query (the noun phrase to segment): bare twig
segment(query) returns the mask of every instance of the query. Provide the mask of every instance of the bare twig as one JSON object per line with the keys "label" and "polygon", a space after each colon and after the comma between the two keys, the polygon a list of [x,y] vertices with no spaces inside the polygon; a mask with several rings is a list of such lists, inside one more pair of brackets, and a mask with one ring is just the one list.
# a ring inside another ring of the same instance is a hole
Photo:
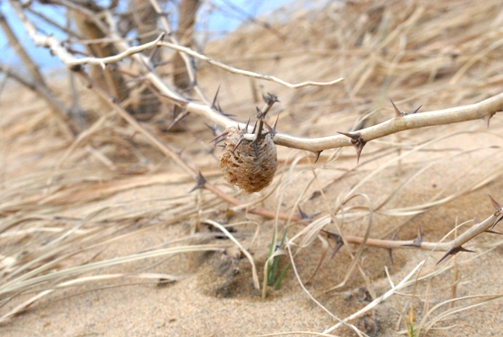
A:
{"label": "bare twig", "polygon": [[33,41],[36,46],[40,46],[45,47],[50,49],[52,53],[62,61],[65,65],[75,60],[75,57],[64,48],[60,42],[53,36],[45,36],[38,33],[36,28],[28,19],[23,11],[22,7],[17,1],[9,0],[11,6],[20,20],[23,24],[25,29],[30,37]]}
{"label": "bare twig", "polygon": [[45,81],[36,64],[25,50],[14,33],[9,23],[1,11],[0,13],[0,26],[7,38],[9,44],[12,48],[18,55],[20,59],[35,81],[41,84],[45,84]]}
{"label": "bare twig", "polygon": [[30,7],[29,6],[26,10],[39,18],[44,21],[62,31],[66,33],[70,36],[79,39],[83,39],[83,37],[81,36],[76,32],[71,29],[68,28],[61,25],[46,15],[43,14],[37,11]]}
{"label": "bare twig", "polygon": [[116,55],[102,58],[89,57],[77,59],[74,59],[66,63],[67,67],[73,68],[81,65],[90,64],[98,65],[105,69],[107,64],[116,63],[121,61],[125,59],[134,54],[140,53],[146,50],[151,49],[157,47],[164,37],[165,33],[161,33],[158,38],[153,41],[134,47],[130,47],[126,50]]}
{"label": "bare twig", "polygon": [[38,93],[46,102],[50,106],[54,116],[61,130],[67,139],[72,139],[77,130],[73,127],[69,117],[70,110],[53,94],[49,88],[42,83],[35,82],[15,72],[7,65],[0,63],[0,71],[12,78],[24,86]]}
{"label": "bare twig", "polygon": [[[209,105],[209,102],[205,94],[197,82],[196,75],[196,71],[193,61],[188,54],[184,53],[179,53],[184,62],[189,78],[191,82],[194,86],[195,91],[205,104]],[[181,44],[178,40],[176,36],[173,32],[167,18],[163,13],[161,8],[156,0],[150,0],[151,4],[160,18],[160,20],[168,36],[172,43],[176,45],[181,46]]]}
{"label": "bare twig", "polygon": [[261,74],[253,72],[232,67],[221,62],[216,61],[189,48],[177,45],[172,43],[166,42],[162,42],[160,45],[185,53],[210,64],[217,67],[232,73],[264,80],[274,82],[282,85],[289,88],[295,89],[308,86],[329,86],[337,83],[343,80],[342,78],[337,79],[332,81],[326,82],[307,81],[299,83],[290,83],[273,76]]}

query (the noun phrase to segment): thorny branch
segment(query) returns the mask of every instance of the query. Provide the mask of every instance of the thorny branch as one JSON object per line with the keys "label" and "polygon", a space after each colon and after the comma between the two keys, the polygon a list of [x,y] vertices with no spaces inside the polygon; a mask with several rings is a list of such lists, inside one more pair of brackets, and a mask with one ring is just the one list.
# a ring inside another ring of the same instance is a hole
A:
{"label": "thorny branch", "polygon": [[[149,48],[166,47],[199,59],[225,70],[233,73],[279,83],[290,88],[297,88],[310,85],[319,86],[335,84],[342,79],[329,82],[315,82],[309,81],[296,84],[289,83],[277,78],[231,67],[176,43],[163,42],[163,34],[154,41],[137,47],[132,47],[119,38],[109,12],[103,11],[112,27],[106,29],[120,54],[102,59],[92,57],[79,59],[70,53],[55,37],[40,35],[33,24],[27,18],[18,2],[10,0],[11,5],[24,25],[26,30],[36,45],[49,48],[68,68],[74,71],[88,82],[93,83],[89,76],[82,69],[83,64],[98,64],[104,67],[108,64],[118,62],[130,56],[143,68],[143,77],[153,85],[162,94],[187,111],[204,117],[219,125],[226,127],[238,125],[243,128],[247,127],[231,119],[213,106],[193,102],[179,94],[165,83],[154,71],[147,58],[139,53]],[[354,145],[359,155],[365,144],[372,140],[402,131],[430,126],[455,123],[483,118],[487,121],[496,113],[503,109],[503,92],[483,101],[470,105],[429,112],[405,114],[400,112],[394,105],[396,116],[385,122],[358,131],[321,138],[300,138],[275,132],[274,141],[279,145],[318,153],[327,149]],[[491,229],[503,219],[503,209],[495,200],[491,198],[495,211],[492,215],[451,241],[438,243],[424,242],[420,234],[415,240],[404,241],[382,240],[344,235],[344,240],[349,243],[389,249],[406,248],[445,251],[446,253],[439,262],[449,255],[453,255],[461,251],[469,251],[462,246],[475,237],[485,232],[496,233]],[[136,129],[147,137],[157,148],[170,157],[197,181],[196,188],[205,188],[232,204],[239,206],[242,202],[228,195],[210,183],[194,168],[189,165],[174,151],[145,129],[121,107],[119,102],[94,84],[92,88],[114,105],[119,114]],[[269,218],[276,218],[276,212],[254,208],[248,211]],[[280,213],[278,218],[299,221],[307,220],[300,216]],[[323,229],[319,230],[332,238],[341,238],[340,234]],[[322,228],[329,223],[330,219],[320,219],[313,222],[320,221],[324,222]],[[195,83],[195,75],[191,78]]]}
{"label": "thorny branch", "polygon": [[[360,152],[362,147],[358,148],[360,144],[402,131],[430,126],[443,125],[484,118],[488,120],[496,113],[503,110],[503,92],[478,103],[464,106],[415,114],[401,114],[385,122],[360,130],[356,133],[318,138],[301,138],[277,132],[274,138],[275,143],[282,146],[319,153],[324,150],[341,147],[355,145]],[[323,86],[335,84],[343,79],[339,79],[329,82],[317,82],[309,81],[293,84],[277,78],[231,67],[176,43],[162,42],[163,34],[154,41],[138,47],[131,47],[127,43],[120,41],[120,36],[115,35],[113,27],[109,30],[112,37],[121,53],[115,56],[107,58],[90,58],[77,59],[64,48],[58,40],[51,36],[43,36],[38,34],[35,28],[26,17],[17,3],[10,1],[35,44],[50,48],[57,57],[71,69],[75,69],[84,64],[97,64],[103,66],[110,63],[118,62],[132,55],[138,63],[144,65],[148,64],[148,60],[139,53],[145,49],[163,46],[186,54],[233,73],[275,82],[291,88],[297,88],[305,86]],[[180,95],[171,88],[151,69],[147,69],[144,76],[149,81],[164,95],[187,111],[200,115],[223,127],[236,126],[245,127],[245,123],[239,123],[215,110],[212,106],[191,101]]]}
{"label": "thorny branch", "polygon": [[[451,241],[447,242],[429,242],[423,241],[422,235],[419,229],[417,238],[413,240],[388,240],[368,239],[364,242],[368,246],[390,249],[390,250],[399,248],[406,249],[417,249],[433,251],[446,251],[446,254],[437,262],[440,262],[449,255],[454,255],[462,251],[471,251],[464,248],[463,245],[477,236],[483,233],[501,234],[492,230],[503,218],[503,207],[490,196],[489,197],[495,209],[494,213],[481,222],[477,222],[468,230]],[[344,238],[348,243],[361,244],[365,241],[363,237],[349,236],[345,235]],[[334,233],[327,232],[327,234],[338,238],[341,235]]]}

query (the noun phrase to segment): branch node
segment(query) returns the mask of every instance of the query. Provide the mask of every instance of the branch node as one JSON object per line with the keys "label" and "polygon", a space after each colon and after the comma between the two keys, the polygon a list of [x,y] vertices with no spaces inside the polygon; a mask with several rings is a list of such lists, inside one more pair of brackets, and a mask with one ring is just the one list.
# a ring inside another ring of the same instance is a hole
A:
{"label": "branch node", "polygon": [[206,178],[204,177],[200,171],[199,171],[197,176],[196,179],[196,185],[187,193],[190,193],[196,190],[201,189],[205,189],[205,186],[207,182]]}
{"label": "branch node", "polygon": [[279,102],[280,102],[276,94],[267,93],[267,95],[263,96],[264,102],[267,104],[272,106],[274,103]]}
{"label": "branch node", "polygon": [[336,254],[344,244],[344,242],[341,236],[338,236],[336,239],[336,244],[333,249],[330,259],[333,259]]}
{"label": "branch node", "polygon": [[402,246],[420,247],[421,247],[421,243],[423,242],[423,238],[421,228],[422,227],[418,226],[418,234],[416,238],[411,244],[406,244]]}
{"label": "branch node", "polygon": [[300,207],[300,205],[298,205],[298,208],[301,219],[304,220],[310,221],[314,218],[320,214],[321,213],[317,213],[310,215],[304,212]]}
{"label": "branch node", "polygon": [[82,67],[83,66],[78,64],[76,65],[71,65],[73,66],[69,67],[69,70],[74,72],[78,72],[83,70]]}
{"label": "branch node", "polygon": [[390,98],[390,102],[391,102],[393,106],[395,111],[396,117],[402,117],[413,114],[417,113],[418,111],[422,106],[423,105],[421,105],[412,112],[410,113],[403,112],[399,110],[391,99]]}
{"label": "branch node", "polygon": [[355,146],[356,150],[357,158],[357,163],[359,163],[360,156],[363,149],[367,142],[361,137],[361,133],[359,132],[349,132],[351,133],[338,132],[338,133],[348,137],[351,138],[351,143]]}

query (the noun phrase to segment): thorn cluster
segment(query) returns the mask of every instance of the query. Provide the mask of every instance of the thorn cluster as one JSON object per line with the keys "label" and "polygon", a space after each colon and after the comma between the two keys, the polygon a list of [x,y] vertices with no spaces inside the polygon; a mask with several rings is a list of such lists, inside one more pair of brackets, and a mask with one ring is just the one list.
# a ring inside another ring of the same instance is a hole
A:
{"label": "thorn cluster", "polygon": [[220,88],[220,84],[216,92],[211,105],[211,109],[226,117],[234,117],[234,115],[230,114],[224,113],[221,107],[218,102],[218,96]]}
{"label": "thorn cluster", "polygon": [[196,190],[200,189],[204,189],[207,182],[206,178],[203,176],[201,172],[198,172],[198,174],[196,180],[196,185],[188,192],[190,193]]}
{"label": "thorn cluster", "polygon": [[359,162],[360,156],[363,149],[367,142],[362,138],[360,132],[349,132],[351,133],[338,132],[338,133],[348,137],[351,138],[351,143],[355,146],[356,150],[357,158],[357,163]]}
{"label": "thorn cluster", "polygon": [[[363,149],[363,148],[367,142],[362,137],[360,132],[352,132],[346,133],[342,132],[338,132],[338,133],[348,137],[351,138],[351,142],[356,148],[357,159],[357,163],[359,162],[360,156]],[[393,106],[396,113],[396,117],[405,117],[405,116],[417,113],[418,111],[422,106],[421,104],[417,109],[410,113],[406,113],[399,110],[396,106],[392,100],[390,100]],[[316,153],[316,158],[315,162],[318,160],[321,153],[321,151],[320,151]]]}
{"label": "thorn cluster", "polygon": [[404,246],[417,247],[421,247],[421,243],[425,240],[423,240],[422,232],[420,227],[418,227],[418,233],[416,238],[413,242],[409,244],[405,244]]}
{"label": "thorn cluster", "polygon": [[422,106],[421,104],[417,109],[410,113],[406,113],[399,110],[391,99],[390,100],[394,108],[396,115],[396,117],[402,117],[413,114],[417,113],[418,111]]}

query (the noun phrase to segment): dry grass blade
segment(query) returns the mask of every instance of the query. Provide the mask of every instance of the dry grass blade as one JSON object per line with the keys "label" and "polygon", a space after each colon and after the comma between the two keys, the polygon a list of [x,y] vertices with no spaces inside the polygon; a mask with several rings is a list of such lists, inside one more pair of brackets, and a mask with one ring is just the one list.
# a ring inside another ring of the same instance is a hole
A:
{"label": "dry grass blade", "polygon": [[[496,294],[494,295],[480,295],[466,296],[449,300],[444,301],[436,305],[430,309],[420,322],[417,327],[417,333],[422,335],[427,336],[430,330],[432,330],[433,326],[455,314],[482,306],[494,301],[501,299],[503,296],[502,294]],[[463,305],[459,307],[450,308],[444,311],[439,313],[435,316],[430,319],[433,314],[433,312],[448,304],[453,303],[465,301],[476,300],[476,299],[480,299],[479,300],[469,304]]]}
{"label": "dry grass blade", "polygon": [[184,246],[155,250],[116,258],[87,264],[52,272],[48,274],[37,276],[40,272],[46,270],[46,266],[42,266],[23,276],[17,279],[14,279],[0,286],[0,294],[6,294],[10,292],[22,290],[31,286],[53,280],[62,277],[67,277],[76,275],[106,267],[109,267],[121,264],[133,262],[149,258],[190,252],[213,251],[218,251],[225,247],[225,245],[192,245],[183,247]]}

